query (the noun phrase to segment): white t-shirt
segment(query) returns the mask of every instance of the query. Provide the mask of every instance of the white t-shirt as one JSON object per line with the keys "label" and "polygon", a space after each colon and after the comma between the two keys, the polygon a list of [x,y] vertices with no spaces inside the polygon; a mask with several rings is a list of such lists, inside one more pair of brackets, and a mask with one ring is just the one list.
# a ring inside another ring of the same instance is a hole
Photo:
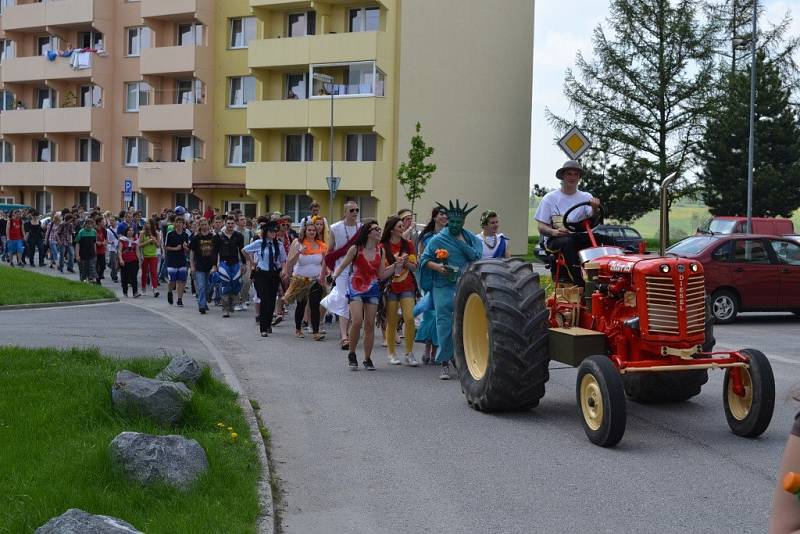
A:
{"label": "white t-shirt", "polygon": [[[569,209],[577,204],[590,201],[593,196],[589,193],[578,190],[573,194],[569,195],[564,193],[560,189],[549,192],[545,195],[538,207],[534,218],[538,221],[553,226],[553,216],[563,216]],[[592,210],[590,206],[584,206],[570,213],[569,222],[576,222],[592,216]]]}

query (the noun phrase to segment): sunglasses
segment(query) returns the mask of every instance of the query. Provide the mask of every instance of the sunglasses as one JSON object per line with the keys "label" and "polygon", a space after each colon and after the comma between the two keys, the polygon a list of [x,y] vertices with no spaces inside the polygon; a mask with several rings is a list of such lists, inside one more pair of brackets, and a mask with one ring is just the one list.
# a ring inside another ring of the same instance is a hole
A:
{"label": "sunglasses", "polygon": [[358,213],[360,211],[359,208],[353,208],[348,210],[350,211],[348,212],[353,213]]}

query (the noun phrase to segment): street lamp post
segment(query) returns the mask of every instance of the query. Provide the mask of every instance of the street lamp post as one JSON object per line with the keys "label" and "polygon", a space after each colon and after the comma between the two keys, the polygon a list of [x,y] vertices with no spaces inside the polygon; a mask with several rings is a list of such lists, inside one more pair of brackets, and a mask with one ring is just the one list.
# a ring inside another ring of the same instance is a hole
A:
{"label": "street lamp post", "polygon": [[340,182],[340,178],[334,175],[333,153],[334,129],[334,79],[332,76],[319,73],[314,73],[312,78],[319,80],[325,84],[329,84],[330,88],[330,124],[329,153],[330,167],[329,174],[326,178],[329,190],[329,223],[332,224],[334,219],[334,202],[336,193]]}
{"label": "street lamp post", "polygon": [[747,232],[752,234],[752,206],[753,184],[754,161],[755,125],[755,105],[756,83],[756,47],[757,15],[757,0],[753,0],[752,28],[751,39],[751,74],[749,130],[748,159],[747,205]]}

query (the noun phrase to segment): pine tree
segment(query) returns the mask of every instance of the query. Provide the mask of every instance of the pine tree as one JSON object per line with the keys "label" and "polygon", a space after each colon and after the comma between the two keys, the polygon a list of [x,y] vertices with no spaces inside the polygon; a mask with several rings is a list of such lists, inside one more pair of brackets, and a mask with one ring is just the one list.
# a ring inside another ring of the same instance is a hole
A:
{"label": "pine tree", "polygon": [[428,147],[420,134],[421,126],[418,121],[415,126],[416,133],[411,140],[411,147],[408,153],[409,161],[400,163],[397,175],[398,181],[403,187],[407,199],[411,204],[411,210],[416,218],[414,210],[415,202],[421,198],[425,191],[425,187],[437,168],[435,164],[425,163],[425,159],[431,156],[434,151],[434,147]]}
{"label": "pine tree", "polygon": [[[757,95],[755,115],[756,125],[753,189],[753,216],[790,216],[800,205],[800,128],[797,115],[789,104],[791,93],[774,61],[767,60],[763,51],[757,57]],[[745,215],[747,206],[747,182],[750,79],[749,70],[733,74],[730,97],[726,99],[723,107],[710,121],[701,147],[699,160],[703,168],[698,177],[703,189],[702,197],[713,215]]]}
{"label": "pine tree", "polygon": [[[634,195],[643,195],[638,203],[625,201],[625,209],[614,215],[630,221],[657,205],[660,183],[674,171],[681,176],[670,191],[669,201],[693,192],[694,186],[685,177],[694,150],[703,133],[704,119],[717,102],[712,98],[716,25],[699,22],[697,2],[692,0],[610,0],[609,35],[601,25],[595,29],[593,39],[595,59],[588,61],[579,53],[577,57],[577,74],[568,69],[563,90],[578,115],[581,127],[595,144],[605,147],[607,152],[599,156],[610,162],[602,179],[609,193],[633,200]],[[548,112],[548,118],[561,131],[571,126],[571,121]]]}

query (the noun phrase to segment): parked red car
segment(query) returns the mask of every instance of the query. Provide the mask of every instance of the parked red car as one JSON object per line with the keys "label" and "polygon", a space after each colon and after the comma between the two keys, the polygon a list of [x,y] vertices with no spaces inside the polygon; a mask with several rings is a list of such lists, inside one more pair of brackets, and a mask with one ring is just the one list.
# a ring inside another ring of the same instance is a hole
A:
{"label": "parked red car", "polygon": [[704,266],[706,291],[710,298],[711,308],[716,322],[724,324],[734,321],[738,313],[744,311],[788,311],[800,316],[800,243],[792,239],[766,235],[744,234],[703,235],[686,238],[669,248],[666,252],[683,257],[696,259]]}

